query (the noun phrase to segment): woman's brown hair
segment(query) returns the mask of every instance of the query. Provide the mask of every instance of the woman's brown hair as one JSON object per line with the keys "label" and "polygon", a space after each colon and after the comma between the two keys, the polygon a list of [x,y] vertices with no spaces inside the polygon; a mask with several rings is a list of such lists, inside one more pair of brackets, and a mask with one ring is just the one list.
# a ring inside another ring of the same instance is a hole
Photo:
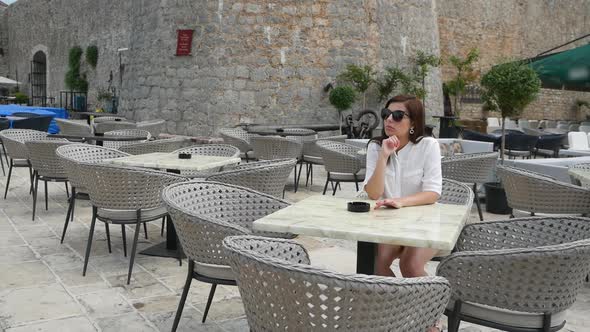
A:
{"label": "woman's brown hair", "polygon": [[[425,130],[425,114],[423,105],[419,99],[414,96],[408,95],[397,95],[387,101],[384,108],[388,108],[391,103],[403,103],[407,110],[410,119],[413,123],[414,133],[409,135],[410,141],[415,144],[419,142],[423,138]],[[370,140],[370,142],[375,142],[380,145],[384,139],[388,138],[385,131],[385,126],[383,122],[383,126],[381,136],[375,137]],[[386,119],[382,119],[384,123]]]}

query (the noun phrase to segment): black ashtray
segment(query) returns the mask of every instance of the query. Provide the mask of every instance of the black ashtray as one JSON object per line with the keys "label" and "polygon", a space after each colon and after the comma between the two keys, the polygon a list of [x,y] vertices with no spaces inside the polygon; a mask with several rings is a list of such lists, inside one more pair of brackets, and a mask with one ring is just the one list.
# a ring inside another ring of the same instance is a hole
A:
{"label": "black ashtray", "polygon": [[285,130],[281,128],[277,128],[276,131],[276,132],[283,133],[284,131]]}
{"label": "black ashtray", "polygon": [[179,159],[191,159],[192,157],[193,156],[189,153],[179,153],[178,156]]}
{"label": "black ashtray", "polygon": [[370,204],[365,202],[353,201],[355,202],[348,202],[347,206],[348,211],[353,212],[368,212],[370,209]]}
{"label": "black ashtray", "polygon": [[120,118],[116,118],[113,120],[118,121],[122,121],[122,119]]}

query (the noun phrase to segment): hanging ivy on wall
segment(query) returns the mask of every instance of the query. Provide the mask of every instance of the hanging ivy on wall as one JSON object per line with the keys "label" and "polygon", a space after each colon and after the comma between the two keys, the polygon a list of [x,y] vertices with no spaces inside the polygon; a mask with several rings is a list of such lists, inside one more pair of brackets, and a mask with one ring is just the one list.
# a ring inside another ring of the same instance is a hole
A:
{"label": "hanging ivy on wall", "polygon": [[79,46],[75,46],[70,49],[69,54],[69,68],[65,75],[65,84],[68,89],[75,91],[88,92],[88,84],[85,73],[81,73],[80,69],[81,65],[81,61],[83,50]]}
{"label": "hanging ivy on wall", "polygon": [[93,45],[91,45],[87,47],[86,52],[86,62],[94,69],[96,68],[98,60],[98,50],[97,46]]}

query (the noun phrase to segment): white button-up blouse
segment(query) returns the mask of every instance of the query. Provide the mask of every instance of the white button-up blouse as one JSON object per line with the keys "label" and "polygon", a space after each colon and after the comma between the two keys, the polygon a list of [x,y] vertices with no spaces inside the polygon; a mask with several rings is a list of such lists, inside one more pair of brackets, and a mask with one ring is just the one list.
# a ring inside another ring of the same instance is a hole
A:
{"label": "white button-up blouse", "polygon": [[[442,189],[442,177],[440,148],[437,140],[431,137],[425,137],[416,144],[410,142],[403,148],[390,156],[385,170],[384,187],[384,192],[381,198],[398,198],[407,196],[426,191],[437,192],[440,196]],[[367,148],[366,165],[366,174],[363,186],[367,184],[374,172],[381,147],[378,143],[371,142]]]}

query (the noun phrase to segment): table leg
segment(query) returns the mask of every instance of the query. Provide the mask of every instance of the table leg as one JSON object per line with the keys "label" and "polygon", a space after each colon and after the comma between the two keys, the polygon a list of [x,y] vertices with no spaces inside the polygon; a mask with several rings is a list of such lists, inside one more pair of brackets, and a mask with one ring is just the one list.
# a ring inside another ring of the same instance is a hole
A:
{"label": "table leg", "polygon": [[376,252],[376,247],[375,243],[367,242],[363,242],[359,241],[357,244],[357,267],[356,272],[360,274],[374,275],[375,256]]}
{"label": "table leg", "polygon": [[178,258],[179,256],[177,244],[176,239],[176,232],[173,224],[169,216],[167,216],[166,229],[167,227],[166,241],[160,243],[144,250],[140,254],[152,256]]}

